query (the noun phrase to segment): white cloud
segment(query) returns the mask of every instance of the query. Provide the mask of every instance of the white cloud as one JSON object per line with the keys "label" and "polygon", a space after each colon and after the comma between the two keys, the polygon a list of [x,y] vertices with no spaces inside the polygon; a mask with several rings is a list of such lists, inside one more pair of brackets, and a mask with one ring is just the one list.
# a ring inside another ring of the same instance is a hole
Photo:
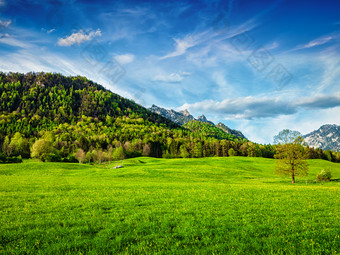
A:
{"label": "white cloud", "polygon": [[51,29],[47,31],[47,34],[49,34],[55,31],[57,29]]}
{"label": "white cloud", "polygon": [[196,39],[191,36],[186,36],[186,37],[182,39],[178,39],[174,38],[175,43],[175,50],[172,52],[160,58],[160,59],[164,59],[179,56],[185,54],[188,49],[198,44],[198,43],[197,39]]}
{"label": "white cloud", "polygon": [[320,65],[323,69],[323,73],[324,74],[320,75],[321,80],[318,84],[318,86],[314,91],[314,93],[321,93],[330,89],[334,86],[338,88],[338,81],[340,77],[340,61],[339,56],[340,55],[335,52],[329,52],[328,54],[324,54],[320,57],[318,58],[318,62],[322,65]]}
{"label": "white cloud", "polygon": [[265,118],[269,117],[271,118],[283,115],[291,115],[297,113],[302,110],[313,110],[328,109],[340,106],[340,92],[332,95],[320,95],[309,97],[300,98],[299,100],[293,99],[288,100],[285,98],[278,97],[274,98],[264,97],[255,97],[251,96],[232,99],[226,99],[222,101],[207,100],[191,104],[185,104],[179,108],[183,110],[186,109],[208,113],[214,113],[222,115],[228,119],[248,119]]}
{"label": "white cloud", "polygon": [[299,50],[303,49],[307,49],[319,46],[327,43],[332,40],[337,38],[339,36],[337,35],[332,35],[334,36],[328,35],[330,36],[324,36],[311,41],[306,44],[301,46],[301,45],[296,47],[292,49],[287,51],[287,52]]}
{"label": "white cloud", "polygon": [[0,43],[2,43],[15,47],[24,48],[26,49],[34,47],[35,46],[27,42],[25,42],[18,40],[6,33],[7,34],[3,34],[0,38]]}
{"label": "white cloud", "polygon": [[278,48],[279,44],[279,43],[275,41],[276,42],[274,42],[270,44],[265,46],[265,49],[268,50],[272,50]]}
{"label": "white cloud", "polygon": [[303,48],[309,48],[317,46],[324,44],[333,39],[333,37],[331,36],[327,36],[329,37],[325,37],[319,38],[309,42],[309,43],[303,46]]}
{"label": "white cloud", "polygon": [[185,77],[191,75],[191,73],[187,72],[180,72],[178,73],[172,73],[168,75],[164,75],[160,74],[154,77],[153,81],[158,81],[162,82],[175,83],[181,82]]}
{"label": "white cloud", "polygon": [[85,41],[88,41],[93,39],[94,37],[103,35],[102,34],[100,29],[96,30],[98,31],[91,31],[90,33],[86,34],[83,30],[79,30],[79,32],[71,34],[70,36],[64,38],[60,38],[58,41],[58,45],[61,46],[70,46],[74,44],[78,44],[79,45]]}
{"label": "white cloud", "polygon": [[237,93],[232,85],[228,83],[227,78],[226,80],[226,75],[224,71],[216,71],[214,72],[213,72],[211,77],[212,79],[216,84],[218,86],[216,91],[218,94],[218,96],[228,97],[229,96],[235,96]]}
{"label": "white cloud", "polygon": [[6,5],[4,4],[6,3],[2,0],[0,0],[0,6]]}
{"label": "white cloud", "polygon": [[115,56],[115,58],[119,64],[120,63],[122,65],[128,64],[134,61],[135,57],[133,54],[122,54],[124,55],[119,55]]}
{"label": "white cloud", "polygon": [[64,56],[63,56],[43,50],[39,47],[34,47],[27,49],[20,49],[16,52],[4,54],[0,55],[0,70],[4,72],[20,72],[24,73],[29,72],[54,72],[61,73],[64,75],[70,75],[74,76],[79,75],[84,76],[89,79],[102,85],[113,92],[127,98],[134,98],[131,94],[125,90],[125,86],[119,86],[113,83],[107,75],[99,70],[90,65],[80,57],[70,59]]}
{"label": "white cloud", "polygon": [[8,38],[11,36],[7,33],[3,34],[0,34],[0,39],[7,38]]}
{"label": "white cloud", "polygon": [[0,27],[7,27],[13,22],[11,20],[5,21],[1,21],[0,19]]}

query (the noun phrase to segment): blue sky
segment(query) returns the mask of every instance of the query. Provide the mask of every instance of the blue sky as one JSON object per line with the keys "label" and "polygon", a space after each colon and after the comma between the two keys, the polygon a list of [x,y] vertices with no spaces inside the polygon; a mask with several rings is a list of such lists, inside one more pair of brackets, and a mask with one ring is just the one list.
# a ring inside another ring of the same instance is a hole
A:
{"label": "blue sky", "polygon": [[263,143],[272,143],[273,136],[286,127],[305,134],[319,128],[323,124],[340,124],[340,1],[271,0],[255,1],[236,0],[220,1],[216,0],[188,1],[98,1],[53,0],[49,1],[27,0],[0,0],[0,70],[6,72],[59,72],[66,75],[82,75],[103,85],[112,91],[148,107],[153,104],[178,110],[188,109],[194,116],[204,114],[215,123],[222,122],[232,128],[239,129],[252,141]]}

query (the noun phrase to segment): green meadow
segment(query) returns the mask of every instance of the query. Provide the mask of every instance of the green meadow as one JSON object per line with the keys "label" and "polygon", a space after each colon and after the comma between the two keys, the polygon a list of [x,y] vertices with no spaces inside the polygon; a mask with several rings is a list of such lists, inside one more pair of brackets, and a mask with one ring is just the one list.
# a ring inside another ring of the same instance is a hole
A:
{"label": "green meadow", "polygon": [[[108,165],[88,165],[61,163],[42,163],[30,160],[20,164],[0,165],[0,254],[336,254],[340,253],[340,165],[322,160],[309,160],[310,176],[297,178],[297,184],[292,184],[290,179],[273,175],[275,161],[271,159],[235,157],[220,158],[182,159],[158,159],[142,157],[123,161],[124,168],[113,169],[114,164]],[[315,182],[317,173],[324,168],[331,168],[334,182]]]}

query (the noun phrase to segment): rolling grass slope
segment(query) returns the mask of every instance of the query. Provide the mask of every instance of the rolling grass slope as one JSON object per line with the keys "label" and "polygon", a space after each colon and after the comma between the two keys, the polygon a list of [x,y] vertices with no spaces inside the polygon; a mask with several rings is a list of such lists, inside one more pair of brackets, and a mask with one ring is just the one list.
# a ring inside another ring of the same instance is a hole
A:
{"label": "rolling grass slope", "polygon": [[170,254],[337,254],[340,250],[340,211],[340,182],[336,181],[327,183],[305,183],[314,180],[316,175],[322,168],[331,167],[335,179],[340,179],[340,165],[321,160],[309,160],[310,176],[297,179],[297,184],[292,185],[289,178],[281,178],[273,175],[274,159],[231,157],[227,158],[171,159],[137,158],[124,161],[124,168],[112,169],[114,165],[99,166],[59,163],[41,163],[30,160],[22,164],[0,165],[0,254]]}

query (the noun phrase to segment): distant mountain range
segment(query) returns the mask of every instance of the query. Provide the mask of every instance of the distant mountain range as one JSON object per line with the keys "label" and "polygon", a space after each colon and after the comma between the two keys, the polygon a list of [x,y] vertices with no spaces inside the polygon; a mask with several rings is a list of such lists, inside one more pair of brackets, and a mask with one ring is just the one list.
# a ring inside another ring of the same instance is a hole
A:
{"label": "distant mountain range", "polygon": [[149,110],[162,116],[182,126],[189,122],[193,121],[197,121],[205,123],[208,123],[217,127],[226,133],[229,134],[236,136],[242,139],[246,139],[246,137],[241,132],[237,130],[231,129],[222,123],[221,122],[216,125],[212,122],[207,119],[203,114],[199,117],[195,118],[190,114],[188,110],[180,111],[178,112],[172,109],[167,109],[159,107],[155,105],[151,105],[153,106],[149,108]]}
{"label": "distant mountain range", "polygon": [[304,136],[304,139],[307,144],[312,147],[319,148],[325,150],[340,151],[340,126],[327,124],[320,127],[319,129],[312,132]]}

